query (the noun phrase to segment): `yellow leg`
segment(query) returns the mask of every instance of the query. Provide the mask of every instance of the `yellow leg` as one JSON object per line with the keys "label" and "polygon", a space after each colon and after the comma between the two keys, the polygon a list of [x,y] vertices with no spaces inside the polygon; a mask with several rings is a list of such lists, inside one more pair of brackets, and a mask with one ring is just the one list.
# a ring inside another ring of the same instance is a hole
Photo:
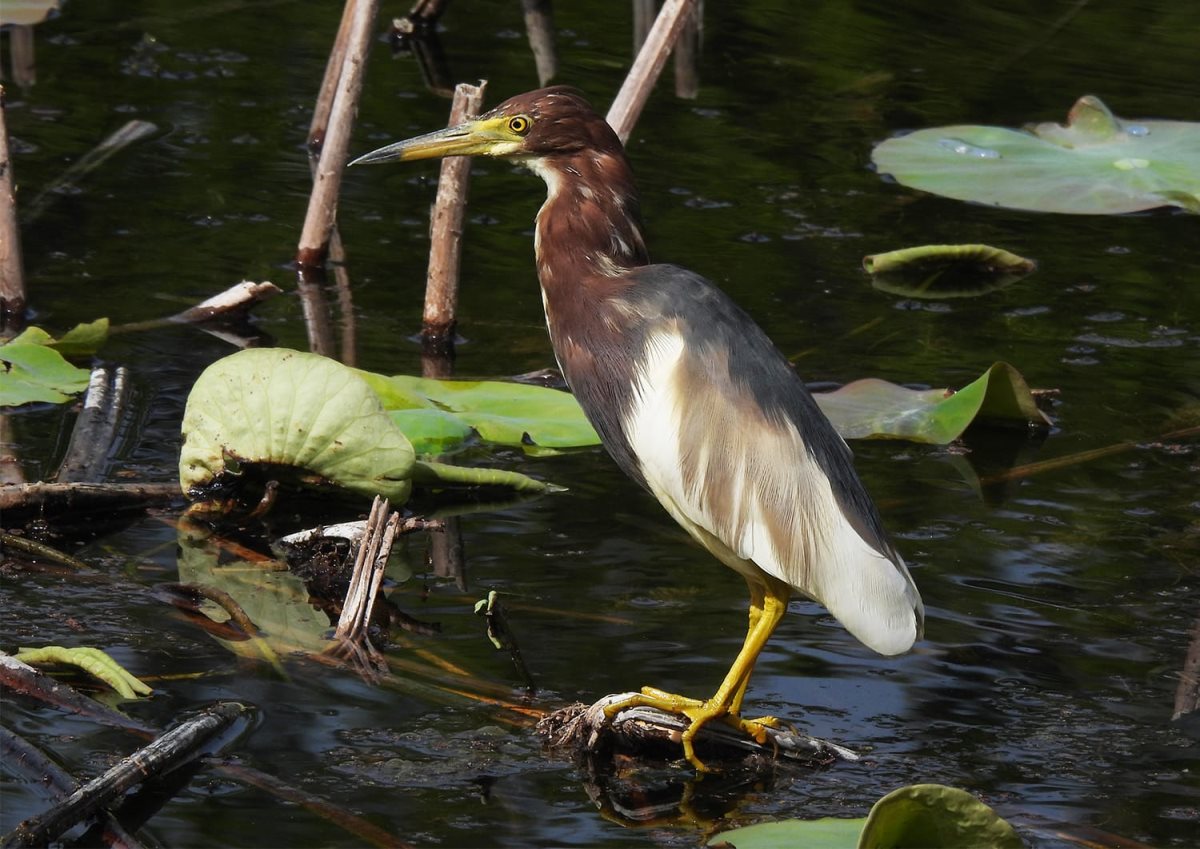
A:
{"label": "yellow leg", "polygon": [[682,737],[685,758],[699,771],[708,772],[707,768],[695,753],[693,743],[696,734],[706,723],[720,718],[761,742],[766,739],[764,727],[774,726],[775,720],[769,717],[757,720],[745,720],[738,715],[757,657],[785,612],[790,594],[790,586],[764,574],[758,581],[750,581],[751,599],[748,631],[743,645],[715,695],[704,701],[672,694],[650,687],[643,688],[641,693],[609,706],[605,711],[610,718],[628,707],[647,706],[687,716],[691,722]]}

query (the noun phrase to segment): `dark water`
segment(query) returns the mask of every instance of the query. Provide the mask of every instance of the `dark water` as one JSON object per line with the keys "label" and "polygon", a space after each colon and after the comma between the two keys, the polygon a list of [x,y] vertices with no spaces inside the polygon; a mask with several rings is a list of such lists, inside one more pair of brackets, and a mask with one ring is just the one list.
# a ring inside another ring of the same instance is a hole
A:
{"label": "dark water", "polygon": [[[705,781],[688,815],[639,829],[621,825],[590,796],[582,775],[492,708],[437,692],[431,653],[520,697],[510,660],[490,649],[471,604],[493,588],[504,593],[543,707],[649,684],[703,696],[715,687],[740,643],[745,603],[741,582],[702,553],[597,450],[552,457],[470,456],[567,484],[570,492],[462,519],[468,589],[427,572],[424,539],[406,543],[414,578],[392,590],[391,602],[441,634],[404,633],[395,651],[417,669],[378,689],[343,669],[245,660],[142,590],[194,568],[168,516],[149,515],[70,549],[105,569],[107,580],[85,582],[51,572],[4,572],[2,645],[97,644],[156,683],[156,698],[125,709],[157,724],[218,697],[256,705],[257,722],[233,748],[242,763],[282,778],[420,846],[695,845],[715,828],[781,817],[862,816],[876,798],[900,785],[941,781],[977,792],[1040,846],[1066,845],[1053,828],[1092,827],[1158,846],[1200,845],[1197,722],[1170,720],[1185,658],[1200,639],[1200,463],[1195,444],[1156,438],[1196,421],[1200,400],[1200,247],[1195,216],[1060,217],[974,207],[885,184],[866,167],[872,143],[902,129],[947,123],[1061,120],[1078,95],[1096,93],[1120,116],[1196,120],[1200,110],[1200,6],[1160,3],[707,4],[700,98],[683,102],[661,83],[630,144],[654,258],[685,263],[728,288],[815,382],[875,376],[916,385],[962,386],[996,360],[1011,361],[1035,387],[1053,388],[1054,429],[1042,443],[988,430],[951,449],[888,442],[856,443],[859,468],[913,570],[929,611],[926,639],[902,659],[873,657],[816,606],[796,603],[761,659],[749,698],[757,709],[869,753],[864,761],[741,788]],[[105,135],[133,117],[157,123],[159,134],[117,156],[24,228],[24,249],[36,322],[57,331],[104,314],[121,323],[166,315],[248,277],[285,287],[309,189],[303,139],[338,12],[329,3],[78,3],[37,31],[37,85],[8,95],[21,195],[26,200]],[[552,365],[532,263],[531,222],[543,188],[504,164],[476,162],[466,246],[459,374],[507,375]],[[434,165],[350,172],[339,212],[353,279],[362,367],[414,373]],[[174,480],[182,404],[196,373],[232,348],[190,327],[114,337],[100,358],[132,368],[138,404],[118,465],[140,479]],[[202,773],[147,828],[161,845],[356,845],[361,840],[302,808],[218,774]],[[1037,275],[982,299],[918,303],[873,291],[857,267],[863,254],[915,244],[978,240],[1039,259]],[[537,85],[517,3],[459,0],[442,23],[455,80],[490,79],[490,102]],[[629,63],[631,13],[624,4],[573,2],[555,9],[562,80],[607,106]],[[416,64],[378,44],[370,64],[354,152],[444,124],[447,103],[425,91]],[[3,721],[87,776],[133,745],[126,736],[25,703],[6,702]],[[29,478],[51,473],[72,421],[70,411],[40,408],[8,419]],[[1123,443],[1129,448],[979,491],[972,476]],[[285,346],[306,346],[298,303],[290,294],[258,309],[259,327]],[[4,771],[0,824],[5,830],[40,807],[38,795]]]}

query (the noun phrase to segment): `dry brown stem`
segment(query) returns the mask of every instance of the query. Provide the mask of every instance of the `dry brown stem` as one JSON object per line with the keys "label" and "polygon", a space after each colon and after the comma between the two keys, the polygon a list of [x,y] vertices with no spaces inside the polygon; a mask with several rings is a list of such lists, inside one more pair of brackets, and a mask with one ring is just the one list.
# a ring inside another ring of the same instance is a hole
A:
{"label": "dry brown stem", "polygon": [[[437,195],[431,219],[431,246],[423,320],[422,338],[426,349],[448,351],[452,349],[456,316],[463,222],[469,186],[470,157],[448,157],[442,161]],[[482,80],[478,86],[463,84],[457,85],[448,125],[456,125],[478,114],[487,82]]]}
{"label": "dry brown stem", "polygon": [[0,85],[0,328],[8,325],[10,316],[14,318],[23,315],[27,303],[19,232],[17,222],[15,189],[12,163],[9,151],[4,87]]}
{"label": "dry brown stem", "polygon": [[320,267],[325,262],[334,225],[340,182],[345,167],[354,117],[357,107],[365,65],[370,46],[370,37],[378,6],[378,0],[346,0],[353,8],[337,85],[314,179],[314,184],[298,249],[296,261],[300,267]]}

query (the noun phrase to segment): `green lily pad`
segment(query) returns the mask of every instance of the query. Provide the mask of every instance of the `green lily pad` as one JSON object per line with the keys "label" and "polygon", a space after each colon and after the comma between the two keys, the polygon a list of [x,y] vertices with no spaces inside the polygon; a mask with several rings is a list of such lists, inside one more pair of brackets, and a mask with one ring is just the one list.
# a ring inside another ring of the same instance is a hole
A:
{"label": "green lily pad", "polygon": [[866,819],[785,820],[726,831],[714,836],[707,845],[715,849],[851,849],[958,849],[962,847],[987,847],[991,849],[1022,849],[1024,844],[1011,826],[990,808],[963,790],[937,784],[922,784],[901,788],[877,800]]}
{"label": "green lily pad", "polygon": [[991,849],[1022,849],[1024,844],[1010,824],[1000,817],[989,807],[964,790],[936,784],[921,784],[901,788],[883,797],[873,806],[858,842],[858,849],[922,849],[929,847],[987,847]]}
{"label": "green lily pad", "polygon": [[844,438],[901,438],[929,444],[947,444],[960,436],[975,421],[1024,426],[1049,426],[1050,420],[1038,408],[1027,385],[1019,372],[1007,363],[999,362],[994,364],[979,378],[956,392],[949,389],[914,390],[875,378],[857,380],[830,393],[814,393],[814,399]]}
{"label": "green lily pad", "polygon": [[[89,369],[78,368],[68,363],[61,353],[36,341],[19,342],[15,340],[0,347],[0,407],[15,406],[30,403],[64,403],[87,388],[90,375]],[[37,340],[36,333],[28,338]]]}
{"label": "green lily pad", "polygon": [[867,818],[850,819],[834,818],[823,818],[814,820],[793,819],[774,822],[768,822],[721,832],[713,837],[706,845],[716,849],[794,849],[854,849]]}
{"label": "green lily pad", "polygon": [[476,431],[484,441],[511,446],[535,445],[547,448],[562,448],[597,445],[601,441],[572,395],[554,389],[511,382],[437,380],[400,375],[389,377],[359,372],[378,394],[385,408],[392,411],[393,416],[413,441],[419,454],[440,453]]}
{"label": "green lily pad", "polygon": [[1072,108],[1065,126],[1045,122],[1020,130],[988,126],[958,125],[921,130],[884,141],[874,148],[871,159],[880,174],[889,174],[903,185],[948,197],[1023,210],[1084,214],[1116,214],[1172,205],[1200,213],[1200,123],[1162,120],[1129,121],[1116,118],[1098,98],[1084,95]]}
{"label": "green lily pad", "polygon": [[872,277],[872,285],[882,291],[907,297],[935,299],[976,296],[1001,289],[1035,271],[1036,263],[1005,250],[982,244],[965,245],[928,245],[897,250],[863,257],[863,267]]}
{"label": "green lily pad", "polygon": [[78,324],[57,340],[41,327],[31,326],[10,341],[14,344],[37,344],[52,348],[69,357],[89,356],[97,352],[107,339],[110,325],[108,318],[101,318],[91,322]]}

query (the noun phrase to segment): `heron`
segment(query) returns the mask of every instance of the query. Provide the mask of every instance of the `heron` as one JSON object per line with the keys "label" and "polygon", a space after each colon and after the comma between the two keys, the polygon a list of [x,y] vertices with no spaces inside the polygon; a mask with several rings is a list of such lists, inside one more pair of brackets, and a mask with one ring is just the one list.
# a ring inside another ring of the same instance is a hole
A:
{"label": "heron", "polygon": [[684,757],[700,773],[709,770],[695,752],[695,735],[705,724],[720,719],[763,743],[775,717],[742,718],[742,704],[758,657],[795,594],[820,603],[868,648],[888,657],[908,651],[923,634],[924,611],[918,590],[854,467],[851,450],[819,408],[797,372],[754,320],[715,284],[680,265],[650,263],[632,170],[619,137],[576,89],[558,85],[514,96],[476,119],[379,148],[352,161],[354,165],[457,156],[495,156],[522,164],[545,181],[548,196],[536,216],[535,259],[550,340],[563,376],[617,466],[661,503],[667,513],[715,558],[742,576],[749,589],[749,622],[743,645],[713,697],[694,699],[647,686],[607,706],[609,719],[628,706],[647,705],[688,718],[681,740]]}

